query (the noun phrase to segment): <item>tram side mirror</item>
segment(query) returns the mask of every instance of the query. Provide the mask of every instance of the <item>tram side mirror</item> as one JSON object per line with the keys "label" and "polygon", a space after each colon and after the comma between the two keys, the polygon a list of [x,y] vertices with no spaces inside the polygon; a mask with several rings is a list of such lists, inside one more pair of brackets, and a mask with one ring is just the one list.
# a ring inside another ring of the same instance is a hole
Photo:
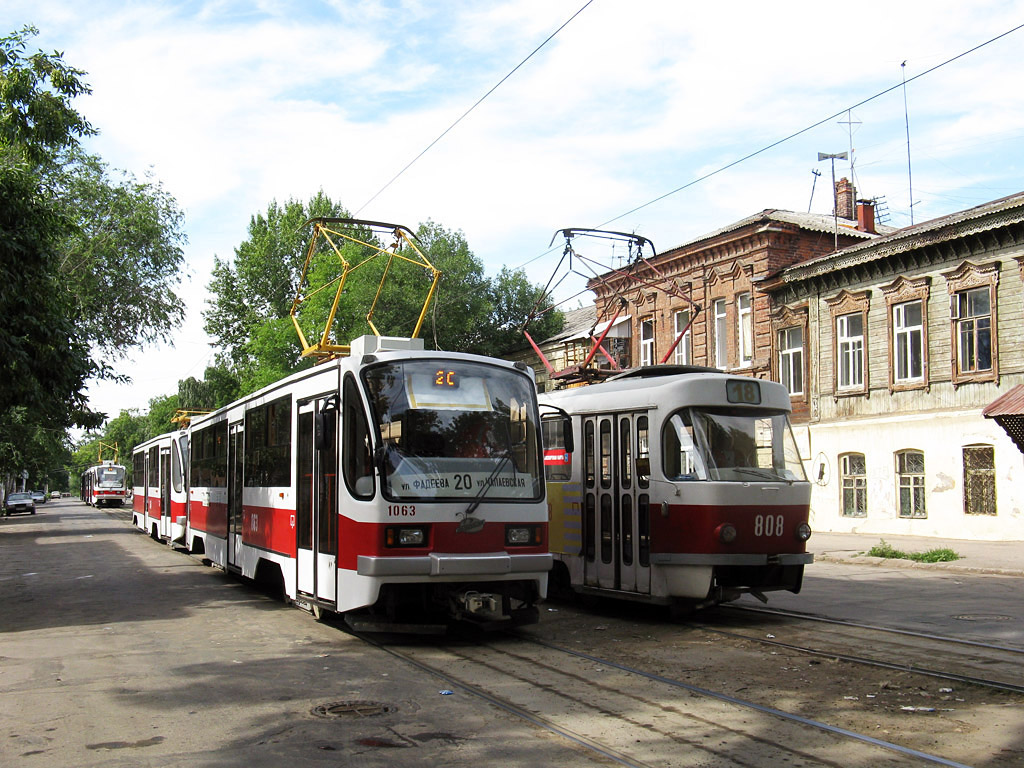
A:
{"label": "tram side mirror", "polygon": [[651,468],[650,457],[641,457],[636,459],[636,471],[638,476],[645,477],[650,476]]}
{"label": "tram side mirror", "polygon": [[574,453],[574,436],[572,426],[572,421],[570,417],[566,417],[562,419],[563,443],[566,453]]}

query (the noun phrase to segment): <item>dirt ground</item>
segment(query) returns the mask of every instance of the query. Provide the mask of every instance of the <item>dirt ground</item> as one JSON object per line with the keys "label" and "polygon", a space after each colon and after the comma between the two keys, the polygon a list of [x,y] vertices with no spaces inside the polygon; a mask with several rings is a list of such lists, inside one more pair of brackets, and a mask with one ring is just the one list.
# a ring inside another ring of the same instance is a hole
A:
{"label": "dirt ground", "polygon": [[[799,633],[791,619],[792,631],[774,621],[769,629],[758,616],[739,622],[731,616],[723,620],[719,611],[701,612],[686,620],[670,621],[666,609],[607,600],[584,606],[580,601],[544,603],[540,624],[526,630],[529,635],[670,678],[900,745],[975,766],[1024,766],[1024,696],[898,670],[884,669],[783,649],[710,631],[715,625],[756,638]],[[864,649],[851,646],[842,653],[856,654]],[[885,659],[894,663],[910,663],[903,653],[903,658]],[[835,633],[842,640],[842,629]]]}

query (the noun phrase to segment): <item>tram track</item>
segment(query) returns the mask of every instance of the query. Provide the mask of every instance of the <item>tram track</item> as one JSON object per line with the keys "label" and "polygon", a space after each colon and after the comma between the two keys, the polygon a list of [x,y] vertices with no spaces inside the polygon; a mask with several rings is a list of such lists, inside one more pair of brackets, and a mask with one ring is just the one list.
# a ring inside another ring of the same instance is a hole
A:
{"label": "tram track", "polygon": [[[960,684],[965,684],[1023,695],[1024,691],[1020,670],[1024,649],[1001,645],[902,629],[776,610],[731,606],[720,608],[719,614],[729,618],[736,615],[751,614],[764,618],[783,621],[779,626],[759,624],[757,629],[764,634],[750,634],[748,623],[743,632],[723,628],[712,622],[701,622],[693,625],[714,634],[807,655],[934,678]],[[874,648],[874,655],[849,651],[851,645]],[[837,635],[831,627],[843,627],[843,635]],[[794,629],[793,622],[808,625]]]}
{"label": "tram track", "polygon": [[839,766],[965,765],[960,762],[776,708],[539,639],[522,634],[484,642],[437,645],[383,643],[371,638],[363,638],[382,650],[441,679],[450,688],[473,695],[606,760],[629,766],[761,766],[766,765]]}

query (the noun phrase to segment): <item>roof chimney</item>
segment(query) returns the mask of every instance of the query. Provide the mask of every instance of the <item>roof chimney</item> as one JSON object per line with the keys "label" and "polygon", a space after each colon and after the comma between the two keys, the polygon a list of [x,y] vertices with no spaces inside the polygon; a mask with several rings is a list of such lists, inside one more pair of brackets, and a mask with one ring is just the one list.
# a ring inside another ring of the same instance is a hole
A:
{"label": "roof chimney", "polygon": [[857,201],[857,230],[872,234],[876,234],[875,216],[875,201],[863,199]]}
{"label": "roof chimney", "polygon": [[850,220],[854,220],[856,216],[854,209],[855,190],[853,185],[845,176],[836,182],[835,196],[836,214],[838,217]]}

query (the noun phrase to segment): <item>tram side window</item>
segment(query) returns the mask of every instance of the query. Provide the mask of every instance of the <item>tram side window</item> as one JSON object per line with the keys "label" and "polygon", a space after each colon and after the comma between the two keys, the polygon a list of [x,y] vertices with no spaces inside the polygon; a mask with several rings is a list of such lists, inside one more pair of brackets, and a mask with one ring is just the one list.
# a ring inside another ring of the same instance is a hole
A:
{"label": "tram side window", "polygon": [[707,480],[707,474],[696,445],[691,417],[688,410],[674,414],[666,423],[662,435],[662,458],[665,477],[672,480]]}
{"label": "tram side window", "polygon": [[158,459],[159,455],[158,450],[158,446],[154,446],[149,449],[148,485],[151,487],[157,487],[159,484],[159,463]]}
{"label": "tram side window", "polygon": [[343,470],[346,484],[350,492],[358,498],[370,498],[373,494],[372,453],[368,423],[354,380],[350,377],[345,380],[344,391],[343,436]]}
{"label": "tram side window", "polygon": [[550,482],[564,482],[571,479],[571,458],[565,449],[564,432],[564,421],[560,418],[545,418],[542,422],[542,435],[545,454],[545,472],[546,480]]}
{"label": "tram side window", "polygon": [[619,423],[620,457],[620,476],[619,480],[621,488],[630,488],[632,480],[632,461],[631,438],[631,423],[628,416],[622,418]]}
{"label": "tram side window", "polygon": [[214,425],[205,427],[193,433],[191,450],[189,451],[190,483],[192,487],[226,487],[226,468],[227,422],[223,421]]}
{"label": "tram side window", "polygon": [[145,481],[145,451],[139,451],[133,455],[133,485],[141,487]]}
{"label": "tram side window", "polygon": [[291,457],[291,403],[289,395],[248,410],[245,417],[245,456],[244,483],[246,487],[277,487],[290,485]]}
{"label": "tram side window", "polygon": [[172,443],[171,458],[171,477],[173,489],[175,493],[179,493],[183,491],[182,474],[182,467],[177,448]]}
{"label": "tram side window", "polygon": [[612,441],[611,422],[607,419],[602,419],[600,425],[600,451],[601,487],[606,489],[611,487],[611,480],[613,467],[612,462]]}
{"label": "tram side window", "polygon": [[585,426],[584,443],[584,456],[586,475],[586,486],[589,488],[595,487],[596,479],[595,431],[593,422],[588,421]]}
{"label": "tram side window", "polygon": [[649,426],[648,417],[645,415],[636,417],[636,429],[637,439],[636,443],[637,463],[637,483],[640,488],[647,488],[649,484],[650,469]]}

